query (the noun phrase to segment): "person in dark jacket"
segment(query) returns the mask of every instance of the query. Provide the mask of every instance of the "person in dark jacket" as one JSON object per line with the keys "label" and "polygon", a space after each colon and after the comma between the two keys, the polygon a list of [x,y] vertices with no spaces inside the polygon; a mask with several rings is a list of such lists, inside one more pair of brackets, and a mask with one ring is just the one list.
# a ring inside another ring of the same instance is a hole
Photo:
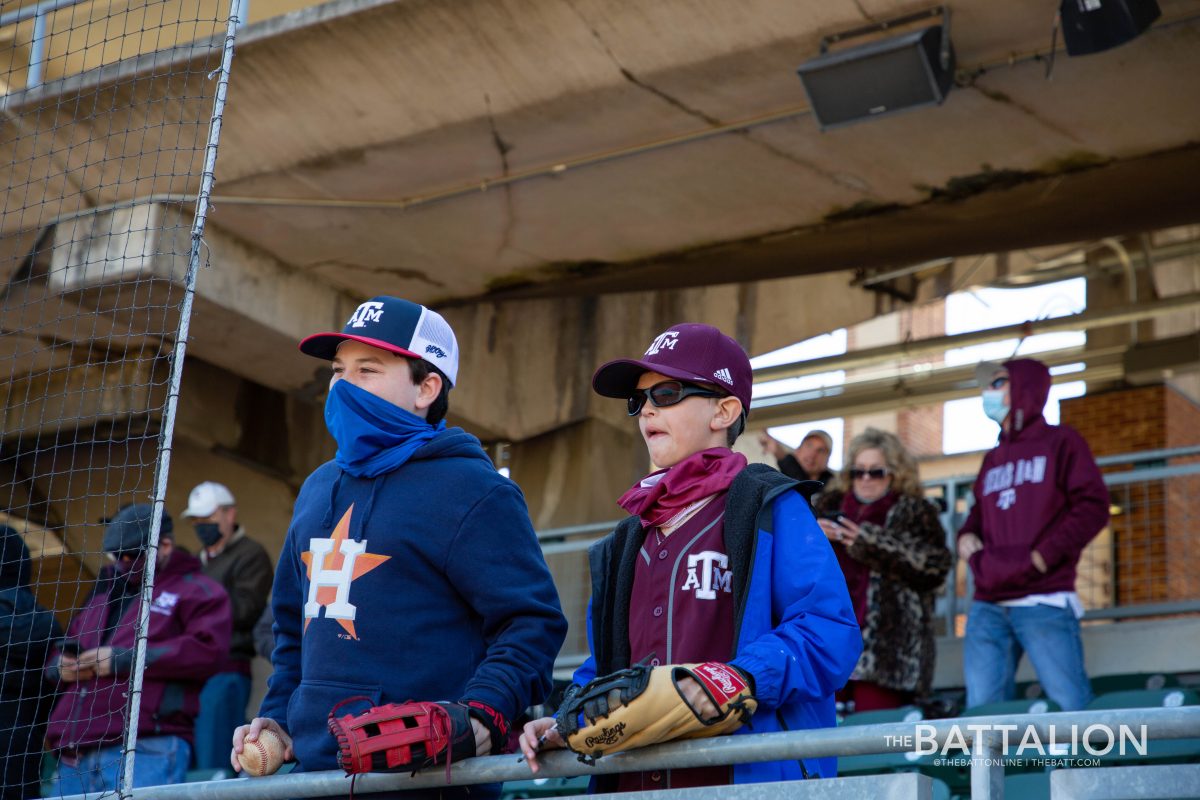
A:
{"label": "person in dark jacket", "polygon": [[[860,655],[862,643],[845,582],[829,542],[816,523],[802,485],[765,465],[748,465],[746,458],[730,449],[744,427],[751,396],[752,374],[747,355],[734,340],[709,325],[684,323],[657,336],[641,359],[624,359],[604,364],[593,377],[593,389],[604,396],[626,399],[629,416],[636,417],[656,471],[638,482],[617,503],[631,515],[588,552],[593,586],[589,610],[590,656],[573,676],[577,685],[645,660],[652,666],[711,661],[726,662],[752,685],[758,705],[750,724],[733,735],[835,726],[834,692],[844,685]],[[598,791],[678,788],[834,776],[837,768],[834,757],[611,776],[597,781]],[[562,747],[552,717],[527,723],[519,741],[534,772],[538,747]],[[684,680],[680,691],[702,720],[717,712],[695,681]]]}
{"label": "person in dark jacket", "polygon": [[871,427],[851,440],[847,462],[835,486],[813,498],[819,524],[830,540],[844,573],[863,636],[864,650],[851,680],[838,697],[858,711],[893,708],[926,699],[931,688],[936,656],[934,624],[934,601],[953,560],[935,506],[924,499],[916,463],[897,436]]}
{"label": "person in dark jacket", "polygon": [[758,437],[764,453],[775,458],[779,469],[782,473],[799,481],[817,481],[828,486],[834,481],[834,474],[828,467],[833,445],[832,437],[825,430],[815,429],[807,432],[798,447],[793,451],[764,431]]}
{"label": "person in dark jacket", "polygon": [[43,668],[53,643],[62,637],[62,629],[52,612],[39,605],[30,590],[31,564],[29,552],[19,532],[10,526],[0,524],[0,652],[3,656],[0,681],[0,777],[3,781],[0,796],[4,800],[21,800],[39,797],[42,744],[47,720],[53,701],[53,688],[43,678]]}
{"label": "person in dark jacket", "polygon": [[200,557],[204,574],[221,584],[230,595],[233,624],[230,654],[221,670],[206,683],[201,695],[201,712],[196,721],[194,765],[201,769],[223,768],[227,761],[227,747],[233,730],[246,722],[246,710],[251,690],[251,661],[255,655],[254,628],[266,606],[274,575],[270,558],[262,545],[250,537],[239,523],[235,498],[227,487],[217,482],[207,481],[196,486],[190,493],[187,507],[182,516],[191,520],[201,546]]}
{"label": "person in dark jacket", "polygon": [[[336,769],[338,745],[326,726],[331,708],[352,696],[368,699],[339,713],[363,712],[371,705],[417,701],[457,701],[468,707],[479,755],[504,751],[510,721],[550,693],[552,666],[568,627],[519,487],[496,470],[474,436],[445,424],[449,390],[457,382],[458,346],[452,329],[436,311],[386,295],[361,304],[340,333],[315,334],[301,342],[302,352],[332,361],[333,373],[325,411],[326,423],[338,446],[336,458],[318,468],[303,484],[278,565],[271,601],[275,619],[274,672],[257,718],[234,733],[232,765],[245,742],[267,727],[282,737],[301,771]],[[486,785],[403,795],[448,798],[499,796],[499,785]]]}
{"label": "person in dark jacket", "polygon": [[[69,624],[65,643],[51,652],[45,674],[59,685],[59,698],[48,723],[47,744],[59,759],[51,795],[114,791],[121,780],[127,704],[134,664],[139,601],[147,559],[153,508],[148,504],[129,504],[108,521],[102,545],[114,562],[103,571],[90,597]],[[190,760],[194,721],[198,712],[201,687],[228,655],[231,625],[230,600],[222,587],[202,574],[199,560],[174,545],[170,516],[163,512],[149,614],[133,776],[134,787],[183,782]]]}
{"label": "person in dark jacket", "polygon": [[1014,698],[1015,673],[1022,654],[1027,654],[1047,695],[1065,710],[1084,709],[1092,695],[1085,667],[1079,622],[1084,610],[1075,591],[1076,568],[1083,549],[1109,522],[1109,495],[1096,462],[1083,438],[1070,427],[1048,425],[1042,414],[1052,381],[1047,366],[1033,359],[1015,359],[1000,365],[980,365],[984,412],[1001,426],[999,445],[985,456],[974,489],[974,504],[958,535],[958,555],[969,561],[975,584],[974,601],[969,611],[964,648],[964,664],[968,707]]}

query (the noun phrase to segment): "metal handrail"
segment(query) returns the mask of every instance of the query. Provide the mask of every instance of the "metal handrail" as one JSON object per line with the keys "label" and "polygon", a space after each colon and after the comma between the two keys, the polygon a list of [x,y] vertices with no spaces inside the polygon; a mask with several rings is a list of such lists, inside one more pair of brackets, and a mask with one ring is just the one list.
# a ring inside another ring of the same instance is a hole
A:
{"label": "metal handrail", "polygon": [[91,0],[42,0],[35,5],[24,7],[0,16],[0,28],[26,21],[30,19],[34,19],[34,28],[30,44],[30,54],[26,82],[26,89],[36,88],[42,84],[45,64],[45,53],[47,34],[47,17],[53,13]]}
{"label": "metal handrail", "polygon": [[[1200,445],[1135,452],[1096,457],[1096,463],[1102,467],[1110,465],[1154,461],[1163,461],[1175,458],[1200,456]],[[1127,470],[1123,472],[1104,474],[1105,485],[1119,485],[1139,480],[1162,478],[1191,474],[1200,470],[1200,462],[1172,467],[1159,467]],[[609,533],[620,523],[620,518],[601,522],[580,524],[540,530],[536,534],[539,541],[562,540],[583,536]],[[940,478],[923,482],[923,488],[944,487],[951,483],[964,484],[972,483],[976,476],[972,474]]]}
{"label": "metal handrail", "polygon": [[[1019,743],[1032,728],[1040,741],[1063,741],[1062,732],[1075,729],[1082,733],[1096,726],[1146,728],[1146,739],[1179,739],[1200,737],[1200,706],[1186,707],[1106,710],[945,719],[760,734],[750,734],[673,742],[603,757],[589,767],[567,751],[546,752],[539,760],[538,778],[570,777],[808,758],[911,752],[916,725],[928,726],[926,742],[936,742],[939,749],[961,740],[972,747],[971,797],[997,797],[991,789],[996,773],[1003,774],[1003,754],[992,732],[1009,729],[1009,742]],[[349,778],[337,770],[237,780],[226,780],[132,789],[132,800],[281,800],[346,794],[350,787]],[[452,766],[449,786],[524,780],[534,777],[523,759],[512,755],[473,758]],[[353,785],[356,794],[447,786],[445,772],[437,768],[421,773],[375,773],[359,776]],[[61,800],[98,800],[112,797],[111,792],[69,796]]]}
{"label": "metal handrail", "polygon": [[1148,461],[1163,461],[1174,458],[1200,455],[1200,445],[1178,447],[1145,451],[1140,451],[1102,456],[1095,459],[1097,464],[1102,467],[1114,464],[1133,463]]}

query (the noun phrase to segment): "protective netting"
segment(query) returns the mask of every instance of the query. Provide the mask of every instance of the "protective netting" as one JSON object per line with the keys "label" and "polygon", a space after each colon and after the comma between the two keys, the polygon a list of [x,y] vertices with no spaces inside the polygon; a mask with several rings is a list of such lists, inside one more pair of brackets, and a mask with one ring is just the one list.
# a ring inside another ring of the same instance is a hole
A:
{"label": "protective netting", "polygon": [[178,597],[151,580],[170,546],[158,542],[174,403],[195,271],[204,262],[200,238],[212,169],[233,30],[230,0],[6,0],[0,4],[0,539],[0,651],[3,655],[0,721],[3,797],[37,797],[44,777],[46,796],[101,790],[128,793],[136,770],[126,757],[139,730],[171,733],[180,719],[193,714],[195,671],[178,670],[179,685],[141,682],[146,625],[151,633],[151,659],[177,620],[170,613]]}

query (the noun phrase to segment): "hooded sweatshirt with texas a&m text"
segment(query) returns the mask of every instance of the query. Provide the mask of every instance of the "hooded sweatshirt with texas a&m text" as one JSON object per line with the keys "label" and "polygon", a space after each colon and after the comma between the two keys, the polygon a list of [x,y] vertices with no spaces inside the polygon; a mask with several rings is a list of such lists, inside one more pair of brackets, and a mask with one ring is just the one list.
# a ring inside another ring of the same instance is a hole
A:
{"label": "hooded sweatshirt with texas a&m text", "polygon": [[[984,545],[969,561],[975,580],[975,599],[996,603],[1032,595],[1075,590],[1076,568],[1082,549],[1108,524],[1110,499],[1100,472],[1084,439],[1070,427],[1049,425],[1042,416],[1051,383],[1048,367],[1033,359],[1017,359],[1006,362],[1010,383],[1010,429],[1001,433],[998,446],[986,455],[974,487],[974,506],[958,534],[975,533]],[[1034,549],[1044,558],[1047,573],[1038,572],[1031,559]]]}

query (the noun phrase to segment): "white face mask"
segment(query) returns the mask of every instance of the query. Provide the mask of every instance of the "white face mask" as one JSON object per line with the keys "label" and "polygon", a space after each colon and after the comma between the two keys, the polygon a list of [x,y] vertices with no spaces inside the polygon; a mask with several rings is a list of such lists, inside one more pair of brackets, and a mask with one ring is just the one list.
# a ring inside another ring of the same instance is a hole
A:
{"label": "white face mask", "polygon": [[986,416],[999,424],[1003,424],[1009,413],[1010,407],[1005,401],[1003,390],[989,390],[982,391],[983,406],[983,410]]}

